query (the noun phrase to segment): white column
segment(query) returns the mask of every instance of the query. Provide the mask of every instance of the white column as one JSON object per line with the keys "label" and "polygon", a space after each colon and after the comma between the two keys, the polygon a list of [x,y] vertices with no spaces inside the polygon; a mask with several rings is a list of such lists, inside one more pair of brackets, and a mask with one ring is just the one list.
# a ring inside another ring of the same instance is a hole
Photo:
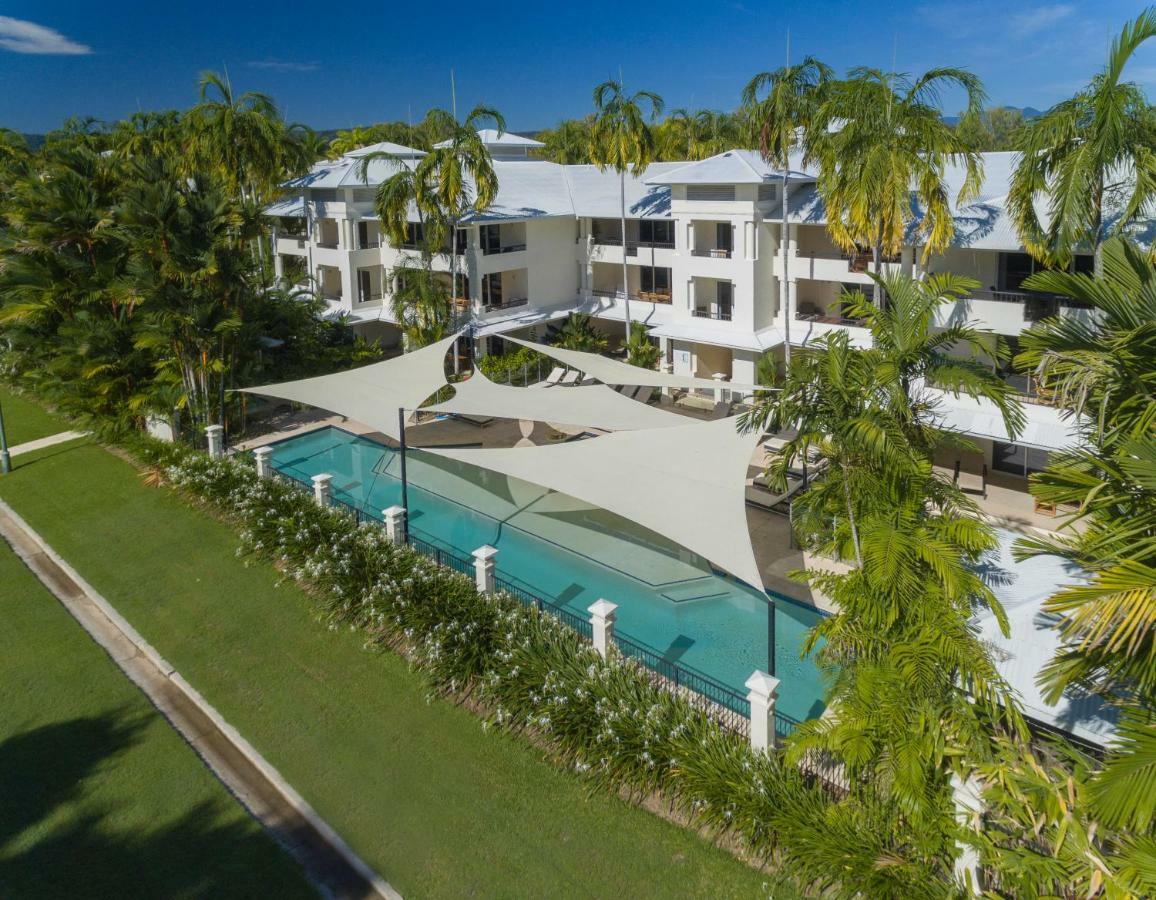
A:
{"label": "white column", "polygon": [[[666,374],[673,374],[674,367],[673,362],[673,341],[670,339],[663,339],[663,343],[665,347],[664,355],[665,361],[660,367],[662,372]],[[668,386],[662,388],[662,393],[667,396],[673,396],[674,389]]]}
{"label": "white column", "polygon": [[214,424],[206,426],[205,432],[208,444],[208,452],[210,456],[215,458],[222,457],[224,452],[223,443],[223,426]]}
{"label": "white column", "polygon": [[474,551],[472,555],[475,561],[475,574],[477,589],[479,593],[493,594],[495,590],[495,565],[494,558],[499,551],[494,546],[484,545]]}
{"label": "white column", "polygon": [[909,277],[913,277],[914,271],[914,248],[910,246],[903,246],[901,249],[901,268],[902,274]]}
{"label": "white column", "polygon": [[273,451],[271,447],[258,447],[253,452],[256,462],[256,470],[259,478],[270,478],[272,473],[271,462],[271,458]]}
{"label": "white column", "polygon": [[327,473],[324,473],[312,476],[315,503],[322,507],[327,507],[331,505],[332,499],[332,475]]}
{"label": "white column", "polygon": [[[978,831],[984,806],[980,784],[973,774],[964,780],[957,774],[953,773],[951,779],[956,822],[966,829]],[[958,854],[953,867],[958,884],[964,888],[967,896],[979,896],[978,874],[979,864],[979,854],[975,847],[962,841],[957,841]]]}
{"label": "white column", "polygon": [[407,543],[406,530],[406,508],[396,504],[382,511],[387,534],[392,543],[399,545]]}
{"label": "white column", "polygon": [[726,375],[723,373],[713,373],[712,378],[718,385],[714,390],[714,399],[716,404],[724,402],[724,390],[721,385],[725,381]]}
{"label": "white column", "polygon": [[750,744],[755,751],[765,751],[775,747],[774,711],[780,680],[757,669],[747,680],[744,685],[749,689],[748,698],[750,705]]}
{"label": "white column", "polygon": [[605,660],[613,643],[614,626],[616,619],[617,605],[604,599],[600,599],[587,608],[591,616],[593,646]]}

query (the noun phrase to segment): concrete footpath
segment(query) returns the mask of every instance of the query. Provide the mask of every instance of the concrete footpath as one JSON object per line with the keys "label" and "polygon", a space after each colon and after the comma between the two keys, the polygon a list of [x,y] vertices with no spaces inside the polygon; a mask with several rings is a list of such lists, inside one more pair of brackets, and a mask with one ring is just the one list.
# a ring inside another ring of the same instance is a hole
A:
{"label": "concrete footpath", "polygon": [[369,867],[279,774],[124,618],[5,503],[0,500],[0,535],[12,546],[18,556],[190,744],[218,778],[303,867],[308,878],[327,896],[338,898],[400,898],[399,894]]}

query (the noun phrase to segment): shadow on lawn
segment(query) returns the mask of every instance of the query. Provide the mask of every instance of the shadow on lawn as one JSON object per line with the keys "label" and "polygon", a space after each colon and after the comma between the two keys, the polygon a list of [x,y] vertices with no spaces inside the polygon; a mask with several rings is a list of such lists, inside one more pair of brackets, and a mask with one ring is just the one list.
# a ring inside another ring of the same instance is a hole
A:
{"label": "shadow on lawn", "polygon": [[[0,747],[0,894],[16,897],[171,897],[312,896],[300,875],[295,875],[274,844],[242,818],[221,822],[230,811],[227,799],[199,802],[178,818],[127,831],[112,824],[117,814],[132,806],[133,790],[124,791],[122,803],[98,809],[87,795],[91,779],[129,762],[120,757],[140,740],[151,718],[119,711],[56,723],[10,737]],[[130,770],[117,775],[130,781],[151,776]],[[173,786],[172,802],[177,808],[189,805]],[[44,831],[33,838],[28,829]],[[67,806],[78,803],[82,806],[72,811]]]}

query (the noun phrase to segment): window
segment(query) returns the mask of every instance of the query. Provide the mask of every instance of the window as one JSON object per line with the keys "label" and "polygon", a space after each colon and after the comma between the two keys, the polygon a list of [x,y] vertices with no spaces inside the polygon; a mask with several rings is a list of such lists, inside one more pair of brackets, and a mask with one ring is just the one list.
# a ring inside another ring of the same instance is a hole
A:
{"label": "window", "polygon": [[733,301],[733,284],[730,282],[717,282],[717,288],[716,301],[718,309],[719,317],[730,320]]}
{"label": "window", "polygon": [[733,251],[733,230],[732,225],[728,222],[720,222],[716,224],[716,245],[718,249],[729,252]]}
{"label": "window", "polygon": [[375,229],[371,231],[372,222],[368,220],[360,220],[357,222],[358,230],[358,249],[370,248],[378,246],[379,238]]}
{"label": "window", "polygon": [[671,269],[664,267],[644,267],[641,272],[641,291],[648,293],[654,292],[661,293],[669,293],[671,289]]}
{"label": "window", "polygon": [[499,225],[484,225],[480,227],[480,246],[484,254],[495,253],[501,251],[501,238]]}
{"label": "window", "polygon": [[999,290],[1018,291],[1022,289],[1022,284],[1035,270],[1035,261],[1028,253],[1001,253],[999,261]]}
{"label": "window", "polygon": [[482,287],[482,302],[484,306],[488,308],[501,306],[502,302],[502,277],[501,273],[491,273],[483,276]]}
{"label": "window", "polygon": [[1049,456],[1048,451],[1023,445],[995,441],[993,448],[993,469],[1024,477],[1043,470],[1047,467]]}
{"label": "window", "polygon": [[414,249],[420,248],[424,240],[423,227],[421,223],[407,223],[406,230],[406,236],[402,246],[403,248]]}
{"label": "window", "polygon": [[639,242],[643,244],[657,244],[674,246],[674,222],[669,220],[641,220],[639,224]]}
{"label": "window", "polygon": [[777,186],[772,184],[758,184],[757,199],[760,202],[766,202],[773,201],[777,194]]}

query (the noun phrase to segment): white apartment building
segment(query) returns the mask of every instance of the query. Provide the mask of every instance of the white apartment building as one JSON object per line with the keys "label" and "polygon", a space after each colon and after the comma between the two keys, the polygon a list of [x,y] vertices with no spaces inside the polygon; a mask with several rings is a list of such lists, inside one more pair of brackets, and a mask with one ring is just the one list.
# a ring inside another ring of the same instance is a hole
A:
{"label": "white apartment building", "polygon": [[[543,339],[549,326],[573,312],[590,313],[615,340],[624,335],[627,298],[632,319],[644,322],[674,373],[755,383],[757,361],[767,351],[780,355],[788,334],[794,346],[834,329],[846,330],[855,341],[867,343],[867,331],[842,313],[844,290],[872,290],[870,254],[844,254],[830,240],[813,173],[793,168],[788,174],[789,227],[782,234],[782,175],[753,151],[732,150],[696,163],[656,163],[626,182],[626,235],[621,232],[618,174],[588,165],[561,165],[530,158],[535,142],[515,135],[481,132],[493,156],[500,189],[493,207],[465,222],[455,242],[459,273],[458,310],[470,319],[478,353],[503,335]],[[293,282],[311,277],[333,313],[346,315],[364,334],[390,345],[399,341],[389,305],[393,269],[407,256],[417,259],[412,245],[393,247],[384,242],[372,204],[377,184],[423,154],[397,145],[377,145],[314,166],[309,174],[286,185],[286,198],[267,211],[275,221],[277,274]],[[882,266],[915,274],[949,271],[977,279],[984,287],[943,313],[943,321],[966,320],[1011,339],[1043,315],[1085,315],[1062,300],[1020,290],[1034,266],[1017,239],[1004,207],[1012,166],[1011,153],[984,153],[985,182],[979,199],[956,212],[956,234],[951,247],[922,265],[920,248],[912,244]],[[1024,394],[1029,425],[1013,444],[994,407],[964,398],[943,397],[946,422],[974,439],[981,453],[939,461],[964,473],[1012,519],[1043,525],[1026,490],[1026,476],[1045,466],[1048,452],[1074,445],[1075,431],[1052,407],[1038,403],[1028,380],[1009,371],[1005,377]],[[362,178],[360,158],[383,149],[399,160],[373,160]],[[434,263],[449,279],[450,247]],[[781,302],[786,241],[786,304]]]}

